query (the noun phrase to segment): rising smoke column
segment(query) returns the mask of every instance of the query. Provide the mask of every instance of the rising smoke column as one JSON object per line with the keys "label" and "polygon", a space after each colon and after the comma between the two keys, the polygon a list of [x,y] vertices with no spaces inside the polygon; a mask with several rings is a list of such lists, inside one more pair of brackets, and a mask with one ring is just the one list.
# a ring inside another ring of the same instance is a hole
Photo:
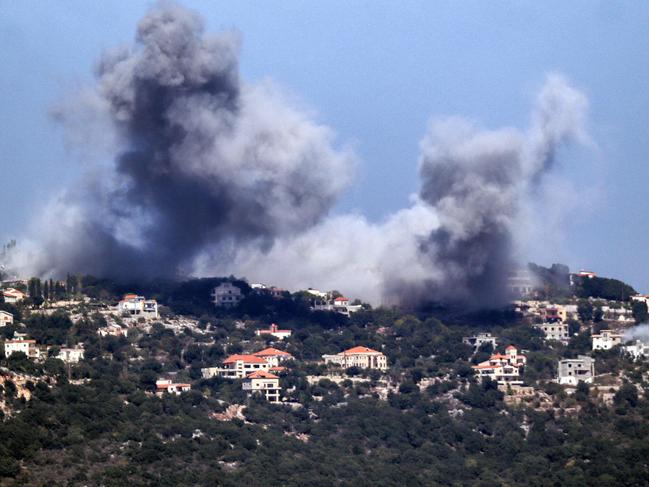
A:
{"label": "rising smoke column", "polygon": [[246,85],[238,73],[239,35],[231,32],[206,36],[199,16],[178,6],[164,2],[153,9],[140,21],[134,46],[106,53],[98,64],[96,88],[58,111],[59,118],[77,129],[80,123],[70,120],[85,110],[95,110],[108,121],[119,149],[113,168],[99,170],[101,175],[64,195],[54,209],[56,226],[42,247],[45,252],[39,273],[87,272],[119,277],[176,276],[188,271],[195,257],[206,248],[226,254],[243,242],[268,250],[276,237],[300,232],[321,220],[348,182],[353,161],[348,153],[334,149],[330,129],[312,122],[307,115],[291,107],[269,83]]}
{"label": "rising smoke column", "polygon": [[559,75],[550,75],[537,98],[530,129],[525,133],[515,129],[481,130],[468,121],[456,118],[433,121],[421,145],[420,172],[422,183],[419,197],[434,209],[439,220],[439,226],[422,245],[421,250],[430,257],[430,265],[437,267],[443,275],[442,281],[430,282],[429,295],[419,297],[446,302],[472,303],[478,306],[488,306],[503,303],[507,299],[506,278],[514,266],[515,244],[522,228],[521,211],[528,199],[532,198],[543,177],[552,167],[556,151],[562,144],[575,139],[584,142],[587,138],[584,127],[588,105],[587,98]]}

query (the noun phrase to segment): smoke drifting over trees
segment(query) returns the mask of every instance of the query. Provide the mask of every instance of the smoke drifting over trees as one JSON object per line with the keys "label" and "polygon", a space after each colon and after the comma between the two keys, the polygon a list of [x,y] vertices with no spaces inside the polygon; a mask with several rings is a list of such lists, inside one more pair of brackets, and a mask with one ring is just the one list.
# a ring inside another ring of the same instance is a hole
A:
{"label": "smoke drifting over trees", "polygon": [[235,274],[290,287],[316,286],[341,289],[374,302],[394,303],[406,300],[472,301],[480,305],[496,304],[504,295],[505,278],[512,266],[520,214],[528,197],[552,165],[558,146],[573,139],[584,141],[587,98],[558,75],[550,75],[536,101],[529,130],[484,130],[459,117],[432,121],[421,143],[421,189],[411,205],[375,225],[359,215],[328,216],[330,210],[351,179],[354,155],[334,147],[332,131],[292,106],[270,84],[250,85],[240,79],[238,69],[239,37],[232,32],[206,36],[199,16],[177,6],[165,4],[156,7],[140,21],[134,47],[106,53],[99,64],[96,89],[79,95],[75,103],[59,109],[58,116],[68,127],[79,128],[79,114],[91,111],[108,122],[119,148],[113,167],[97,169],[99,176],[64,194],[47,217],[48,235],[22,263],[29,262],[32,271],[41,275],[83,272],[116,277],[137,277]]}

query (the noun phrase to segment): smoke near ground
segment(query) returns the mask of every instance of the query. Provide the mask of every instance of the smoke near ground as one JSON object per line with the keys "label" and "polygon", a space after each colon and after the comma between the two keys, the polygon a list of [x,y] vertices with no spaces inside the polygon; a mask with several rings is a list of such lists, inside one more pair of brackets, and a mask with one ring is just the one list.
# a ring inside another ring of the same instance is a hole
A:
{"label": "smoke near ground", "polygon": [[119,149],[112,166],[96,166],[84,182],[60,197],[37,228],[46,235],[21,257],[33,274],[52,275],[79,272],[116,277],[141,277],[233,274],[293,289],[311,287],[337,289],[377,304],[411,304],[427,300],[488,306],[500,304],[505,296],[505,279],[513,266],[522,231],[530,222],[521,222],[527,203],[553,166],[559,146],[572,140],[587,141],[585,126],[588,99],[559,75],[550,75],[537,97],[528,129],[486,130],[463,118],[433,119],[421,143],[419,166],[421,186],[411,205],[376,224],[357,214],[330,216],[329,212],[350,181],[354,155],[335,147],[332,131],[289,103],[270,82],[253,86],[242,81],[238,71],[239,35],[227,32],[215,36],[205,35],[200,17],[177,6],[164,4],[156,7],[139,23],[135,46],[104,54],[97,70],[97,86],[58,110],[58,118],[74,131],[70,139],[96,139],[82,134],[91,124],[80,122],[95,118],[108,128],[104,138],[115,142]]}
{"label": "smoke near ground", "polygon": [[625,330],[624,335],[624,340],[625,342],[634,340],[638,340],[645,344],[649,344],[649,324],[640,324]]}

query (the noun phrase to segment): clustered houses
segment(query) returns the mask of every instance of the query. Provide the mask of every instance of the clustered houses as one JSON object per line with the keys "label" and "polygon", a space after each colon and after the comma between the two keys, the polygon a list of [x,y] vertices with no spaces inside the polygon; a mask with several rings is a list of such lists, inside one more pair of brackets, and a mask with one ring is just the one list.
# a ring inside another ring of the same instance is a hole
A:
{"label": "clustered houses", "polygon": [[347,297],[340,296],[333,298],[328,294],[325,298],[319,298],[313,301],[312,309],[316,311],[332,311],[348,316],[362,309],[362,305],[352,305]]}
{"label": "clustered houses", "polygon": [[577,320],[579,318],[578,311],[578,306],[573,304],[563,305],[555,304],[548,301],[536,301],[531,300],[527,301],[514,301],[515,310],[527,317],[531,317],[539,319],[544,322],[558,322],[556,321],[566,322],[571,319]]}
{"label": "clustered houses", "polygon": [[288,360],[292,360],[293,356],[287,352],[272,348],[267,348],[253,354],[237,354],[227,357],[223,362],[221,367],[202,368],[202,374],[204,378],[211,378],[216,376],[233,379],[242,379],[242,389],[251,392],[262,392],[267,400],[271,402],[278,402],[281,389],[279,385],[279,378],[270,372],[280,372],[285,369],[281,364]]}
{"label": "clustered houses", "polygon": [[620,345],[623,341],[624,335],[610,330],[602,330],[600,334],[596,334],[592,335],[592,350],[609,350],[615,346]]}
{"label": "clustered houses", "polygon": [[118,311],[125,315],[136,317],[141,317],[153,319],[159,318],[157,301],[144,299],[145,297],[134,294],[126,294],[120,302],[119,302],[117,307]]}
{"label": "clustered houses", "polygon": [[23,292],[13,288],[9,288],[2,290],[2,293],[4,298],[4,302],[14,304],[23,300],[27,296]]}
{"label": "clustered houses", "polygon": [[0,327],[5,327],[3,326],[11,325],[14,323],[14,319],[13,314],[3,310],[0,310]]}
{"label": "clustered houses", "polygon": [[224,282],[213,289],[211,296],[215,306],[229,308],[236,306],[244,297],[240,288],[232,283],[230,282]]}
{"label": "clustered houses", "polygon": [[558,366],[558,378],[557,380],[559,384],[571,385],[576,386],[581,381],[587,383],[592,383],[595,376],[595,360],[588,356],[584,355],[580,355],[575,359],[564,359],[559,361]]}
{"label": "clustered houses", "polygon": [[169,379],[161,379],[156,381],[156,394],[161,395],[165,393],[179,395],[183,392],[189,391],[191,389],[191,385],[186,383],[175,383]]}
{"label": "clustered houses", "polygon": [[506,349],[504,354],[494,354],[486,361],[472,367],[480,379],[488,378],[497,382],[502,385],[510,384],[511,385],[519,385],[523,383],[521,376],[526,363],[526,356],[519,354],[515,346],[510,345]]}
{"label": "clustered houses", "polygon": [[486,343],[490,343],[495,350],[497,343],[497,338],[493,336],[489,333],[480,333],[474,336],[463,337],[462,342],[467,345],[472,346],[477,351],[482,345]]}
{"label": "clustered houses", "polygon": [[327,364],[333,364],[338,365],[344,368],[355,367],[370,369],[377,369],[383,371],[387,370],[387,357],[382,353],[364,346],[357,346],[334,355],[323,355],[324,362]]}
{"label": "clustered houses", "polygon": [[258,336],[267,336],[269,335],[281,340],[285,338],[290,337],[293,331],[286,329],[279,329],[277,325],[273,323],[268,329],[255,330],[255,334]]}
{"label": "clustered houses", "polygon": [[550,340],[557,341],[561,342],[565,344],[569,342],[569,325],[565,323],[561,322],[548,322],[534,325],[534,327],[540,330],[544,333],[544,337],[546,341]]}
{"label": "clustered houses", "polygon": [[270,286],[270,287],[260,283],[251,284],[251,286],[253,293],[264,296],[270,296],[274,298],[279,298],[283,296],[287,291],[283,289],[274,286]]}
{"label": "clustered houses", "polygon": [[22,337],[20,338],[11,339],[5,341],[4,346],[5,357],[9,358],[12,354],[21,352],[31,359],[41,359],[42,353],[35,340],[27,339]]}

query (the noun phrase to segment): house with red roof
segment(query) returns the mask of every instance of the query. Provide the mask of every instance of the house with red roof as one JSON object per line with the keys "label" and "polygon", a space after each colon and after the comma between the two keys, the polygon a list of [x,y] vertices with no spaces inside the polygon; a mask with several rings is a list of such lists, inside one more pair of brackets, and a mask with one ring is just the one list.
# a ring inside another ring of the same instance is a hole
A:
{"label": "house with red roof", "polygon": [[268,329],[255,330],[256,335],[261,337],[268,336],[272,336],[281,340],[285,338],[290,337],[293,331],[286,329],[279,329],[277,325],[273,323]]}
{"label": "house with red roof", "polygon": [[191,390],[191,385],[186,383],[175,383],[169,379],[161,379],[156,381],[156,395],[163,395],[165,392],[171,394],[179,395],[183,392]]}
{"label": "house with red roof", "polygon": [[249,374],[242,380],[242,389],[250,393],[258,393],[262,394],[266,400],[272,403],[276,403],[280,402],[280,396],[281,388],[279,382],[279,377],[266,371],[260,370]]}
{"label": "house with red roof", "polygon": [[27,339],[23,337],[7,340],[4,343],[4,349],[5,357],[9,358],[12,354],[21,352],[31,359],[39,359],[42,355],[41,351],[37,345],[35,340],[31,339]]}
{"label": "house with red roof", "polygon": [[255,356],[263,359],[267,361],[271,367],[280,367],[281,363],[288,360],[292,360],[294,357],[289,353],[275,348],[269,347],[253,354]]}
{"label": "house with red roof", "polygon": [[526,356],[518,353],[517,348],[511,345],[506,348],[505,354],[495,353],[486,361],[482,362],[477,365],[472,367],[478,377],[483,379],[488,378],[497,382],[502,385],[510,384],[511,385],[523,385],[521,378],[526,362]]}
{"label": "house with red roof", "polygon": [[16,289],[12,288],[9,288],[2,290],[2,293],[4,298],[4,302],[14,304],[26,298],[26,294]]}
{"label": "house with red roof", "polygon": [[271,366],[268,361],[261,357],[249,354],[235,354],[226,358],[223,362],[221,367],[202,368],[202,374],[204,378],[211,378],[216,376],[234,379],[240,379],[244,378],[250,373],[258,371],[267,371]]}
{"label": "house with red roof", "polygon": [[14,318],[12,313],[2,310],[0,310],[0,327],[3,327],[8,325],[12,325],[14,322]]}
{"label": "house with red roof", "polygon": [[344,368],[357,367],[367,369],[377,369],[383,371],[387,370],[387,357],[382,353],[364,346],[357,346],[334,355],[323,355],[324,362],[327,364],[334,364]]}

